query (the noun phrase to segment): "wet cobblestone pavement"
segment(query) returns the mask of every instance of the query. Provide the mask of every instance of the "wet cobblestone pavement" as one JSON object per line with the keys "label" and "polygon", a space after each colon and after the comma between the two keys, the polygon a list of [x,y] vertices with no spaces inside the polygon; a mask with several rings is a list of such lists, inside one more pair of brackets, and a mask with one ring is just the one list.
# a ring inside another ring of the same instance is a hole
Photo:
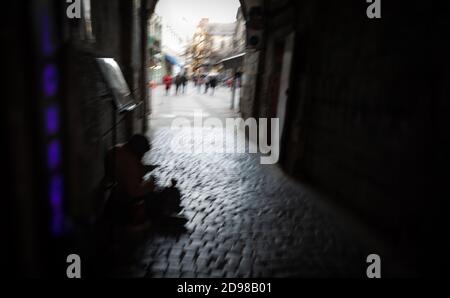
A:
{"label": "wet cobblestone pavement", "polygon": [[260,165],[260,155],[241,153],[222,153],[221,143],[213,141],[223,139],[225,148],[230,149],[226,140],[231,131],[218,128],[195,127],[194,131],[203,137],[200,141],[207,153],[175,152],[171,151],[171,142],[176,132],[169,127],[175,117],[183,117],[192,121],[195,114],[201,111],[204,118],[214,117],[222,121],[226,118],[238,116],[229,107],[230,91],[222,87],[217,90],[215,96],[200,94],[191,86],[186,94],[166,96],[162,87],[155,89],[153,97],[152,116],[150,120],[152,149],[144,158],[145,163],[162,165],[152,173],[160,186],[169,186],[171,178],[176,178],[182,194],[183,213],[188,220],[187,231],[180,234],[172,234],[160,231],[149,232],[135,245],[133,241],[120,241],[113,249],[115,257],[114,276],[123,277],[349,277],[366,278],[366,258],[370,253],[379,252],[374,244],[371,234],[355,232],[355,224],[351,224],[338,212],[319,199],[316,194],[300,183],[289,178],[275,165]]}
{"label": "wet cobblestone pavement", "polygon": [[369,253],[357,236],[352,235],[329,213],[317,206],[314,200],[302,186],[284,175],[276,166],[261,165],[257,154],[195,153],[173,153],[168,146],[173,134],[169,127],[158,127],[151,132],[152,149],[144,161],[162,166],[153,173],[160,186],[169,186],[171,178],[176,178],[183,196],[182,203],[188,221],[186,225],[187,231],[178,235],[155,232],[149,233],[145,240],[134,253],[131,259],[123,260],[122,267],[115,272],[115,276],[138,277],[353,277],[365,278],[366,258]]}

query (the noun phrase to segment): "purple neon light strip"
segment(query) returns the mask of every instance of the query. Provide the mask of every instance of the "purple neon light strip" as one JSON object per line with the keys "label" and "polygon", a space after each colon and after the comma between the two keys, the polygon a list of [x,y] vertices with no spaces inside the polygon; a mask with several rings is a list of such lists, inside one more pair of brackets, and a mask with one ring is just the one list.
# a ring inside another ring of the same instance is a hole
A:
{"label": "purple neon light strip", "polygon": [[[64,192],[64,179],[62,173],[56,173],[51,177],[49,187],[49,198],[52,212],[51,225],[51,231],[54,236],[61,236],[64,230],[64,214],[63,210]],[[40,13],[40,21],[42,53],[45,57],[50,58],[54,55],[55,49],[53,42],[53,37],[51,20],[48,11],[44,9]],[[56,96],[59,88],[59,74],[56,65],[52,63],[45,66],[42,71],[42,89],[44,96],[48,99]],[[47,165],[49,170],[54,171],[61,167],[62,151],[60,140],[54,138],[47,146]],[[60,129],[59,107],[55,106],[49,106],[45,111],[45,126],[47,135],[53,135],[58,133]]]}
{"label": "purple neon light strip", "polygon": [[61,148],[59,140],[53,140],[48,144],[47,148],[48,168],[51,170],[56,170],[61,164]]}
{"label": "purple neon light strip", "polygon": [[54,47],[52,42],[52,38],[51,27],[48,13],[44,11],[44,12],[41,13],[41,15],[42,35],[41,33],[42,41],[42,51],[44,55],[49,56],[53,54],[54,52]]}
{"label": "purple neon light strip", "polygon": [[50,65],[46,65],[43,71],[43,82],[44,94],[47,98],[55,96],[58,90],[58,84],[59,86],[58,77],[58,72],[54,64],[48,64]]}
{"label": "purple neon light strip", "polygon": [[59,117],[59,108],[55,106],[51,106],[46,109],[46,118],[45,116],[46,122],[46,131],[48,135],[52,135],[56,134],[59,130],[59,122],[60,124]]}
{"label": "purple neon light strip", "polygon": [[56,175],[51,178],[50,185],[50,200],[52,213],[51,230],[53,234],[57,236],[63,233],[64,224],[63,205],[63,179],[61,175]]}

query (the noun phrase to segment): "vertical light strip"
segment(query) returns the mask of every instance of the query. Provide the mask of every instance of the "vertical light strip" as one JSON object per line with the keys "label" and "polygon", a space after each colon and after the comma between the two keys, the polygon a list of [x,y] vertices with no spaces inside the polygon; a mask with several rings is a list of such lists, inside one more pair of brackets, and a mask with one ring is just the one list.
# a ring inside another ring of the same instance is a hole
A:
{"label": "vertical light strip", "polygon": [[43,57],[44,64],[41,70],[41,76],[43,100],[44,126],[47,166],[47,172],[49,176],[47,192],[51,212],[50,227],[50,232],[56,237],[61,236],[64,232],[64,178],[62,166],[63,154],[61,135],[60,116],[60,106],[58,100],[58,94],[60,85],[59,72],[57,66],[57,58],[55,54],[54,35],[54,29],[50,17],[50,12],[48,7],[43,7],[40,16],[40,35],[41,53]]}

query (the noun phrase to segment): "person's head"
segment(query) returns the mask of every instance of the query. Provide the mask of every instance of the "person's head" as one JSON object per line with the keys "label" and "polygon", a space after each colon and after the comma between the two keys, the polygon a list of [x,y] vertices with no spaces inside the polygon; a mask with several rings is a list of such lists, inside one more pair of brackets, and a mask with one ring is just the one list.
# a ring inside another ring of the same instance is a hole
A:
{"label": "person's head", "polygon": [[135,154],[141,159],[145,154],[147,152],[150,150],[150,144],[148,140],[144,135],[136,134],[132,136],[128,142],[128,144],[130,148],[133,152]]}

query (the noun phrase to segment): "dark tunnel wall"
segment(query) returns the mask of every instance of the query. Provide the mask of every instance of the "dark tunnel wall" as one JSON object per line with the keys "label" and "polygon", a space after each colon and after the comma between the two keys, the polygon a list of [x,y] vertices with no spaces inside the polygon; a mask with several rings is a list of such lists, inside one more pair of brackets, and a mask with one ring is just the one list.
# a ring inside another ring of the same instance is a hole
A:
{"label": "dark tunnel wall", "polygon": [[[429,224],[433,219],[437,221],[444,216],[439,207],[443,200],[434,194],[432,186],[433,149],[436,121],[446,121],[442,110],[449,111],[444,99],[448,87],[436,69],[448,61],[441,46],[434,48],[439,54],[431,52],[438,31],[444,36],[443,28],[449,28],[443,11],[434,14],[434,20],[447,23],[447,27],[432,22],[431,4],[422,1],[403,3],[382,1],[382,20],[369,20],[364,13],[368,5],[363,1],[296,1],[295,10],[297,15],[295,25],[297,32],[296,59],[290,88],[294,90],[289,102],[288,127],[284,132],[283,157],[285,168],[294,175],[305,177],[338,198],[338,203],[352,210],[372,226],[388,235],[391,242],[397,245],[407,245],[413,251],[427,245],[422,240],[433,238],[441,227]],[[444,155],[449,141],[446,146],[438,149]]]}
{"label": "dark tunnel wall", "polygon": [[118,63],[136,102],[141,104],[143,97],[139,89],[139,81],[140,55],[139,51],[140,39],[138,27],[140,6],[140,1],[91,1],[91,11],[92,37],[87,36],[84,21],[67,20],[65,25],[68,27],[67,44],[65,53],[67,86],[67,123],[69,127],[71,144],[69,150],[71,175],[70,186],[70,209],[75,217],[85,221],[98,215],[98,210],[102,205],[102,200],[107,193],[102,182],[104,175],[104,161],[107,150],[114,144],[125,142],[134,133],[144,132],[144,120],[142,112],[142,105],[131,113],[119,115],[114,108],[113,99],[96,64],[95,59],[103,57],[114,58]]}
{"label": "dark tunnel wall", "polygon": [[429,45],[430,28],[412,20],[420,19],[425,11],[409,5],[406,11],[403,5],[383,5],[383,20],[370,20],[365,17],[364,10],[355,5],[349,8],[340,4],[323,5],[317,4],[314,13],[316,20],[327,20],[314,24],[314,28],[308,31],[304,45],[306,58],[299,84],[304,86],[301,99],[306,101],[306,111],[303,122],[306,127],[304,167],[310,177],[345,198],[358,209],[367,212],[376,222],[400,225],[398,211],[407,216],[415,216],[409,213],[419,209],[413,207],[411,198],[423,193],[425,178],[423,158],[429,139],[431,103],[430,99],[431,81],[431,64],[425,59]]}
{"label": "dark tunnel wall", "polygon": [[[138,48],[140,41],[137,28],[140,1],[92,1],[92,11],[94,40],[88,37],[83,19],[70,19],[66,17],[66,5],[65,1],[37,0],[32,2],[22,1],[7,3],[5,18],[1,19],[1,37],[5,52],[2,61],[8,72],[4,83],[6,93],[0,122],[3,139],[2,164],[9,180],[2,180],[3,198],[8,199],[2,210],[2,230],[5,235],[5,244],[1,251],[5,257],[2,261],[3,274],[33,276],[51,274],[54,268],[64,262],[66,255],[61,257],[69,246],[71,252],[85,247],[88,233],[93,227],[87,227],[98,214],[96,201],[104,197],[105,193],[101,181],[104,175],[104,158],[106,151],[114,142],[113,132],[117,133],[115,142],[123,142],[133,133],[143,132],[143,116],[140,109],[126,115],[117,115],[117,124],[113,123],[115,111],[111,102],[112,98],[95,63],[95,57],[111,57],[117,60],[137,101],[142,100],[138,88],[140,54]],[[50,229],[52,217],[49,182],[56,172],[63,182],[57,185],[58,203],[64,210],[59,213],[57,229],[65,231],[63,237],[53,235]],[[47,166],[47,142],[56,138],[61,141],[63,150],[55,169],[49,170]],[[52,127],[58,126],[58,133],[43,134],[47,124],[43,108],[51,104],[58,107],[58,114],[52,118]],[[44,99],[41,86],[45,81],[61,93]],[[48,64],[55,65],[56,71],[42,78],[42,68]]]}
{"label": "dark tunnel wall", "polygon": [[[285,171],[324,190],[336,205],[343,207],[376,231],[401,254],[417,256],[424,272],[431,266],[446,268],[438,258],[448,261],[447,252],[450,242],[440,236],[445,233],[448,190],[446,189],[448,165],[449,139],[447,129],[448,125],[449,35],[450,27],[448,7],[424,1],[381,1],[381,19],[369,19],[366,14],[369,3],[357,0],[341,1],[304,1],[264,1],[264,47],[258,54],[259,58],[257,78],[253,86],[243,85],[240,109],[244,117],[273,117],[277,92],[275,83],[279,69],[274,59],[278,55],[276,49],[284,46],[289,35],[295,33],[295,44],[289,88],[280,92],[288,92],[286,123],[282,133],[280,162]],[[245,70],[247,77],[253,68],[246,60]],[[434,251],[429,250],[436,243],[440,243]]]}

